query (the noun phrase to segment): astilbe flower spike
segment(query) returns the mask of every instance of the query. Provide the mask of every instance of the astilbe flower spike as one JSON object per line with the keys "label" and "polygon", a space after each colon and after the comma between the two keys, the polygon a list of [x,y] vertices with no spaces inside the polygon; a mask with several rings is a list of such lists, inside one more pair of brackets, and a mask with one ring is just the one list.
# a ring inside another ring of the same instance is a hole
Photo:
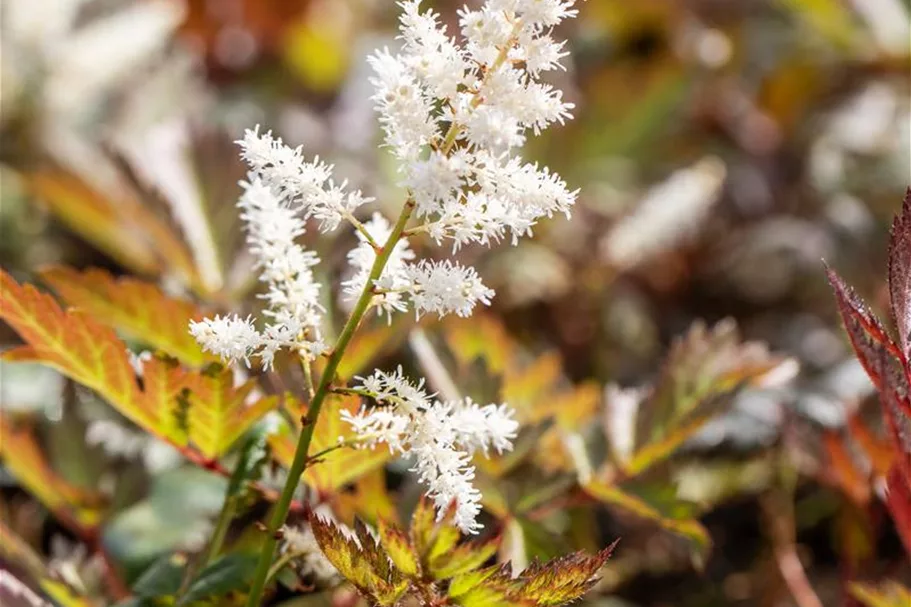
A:
{"label": "astilbe flower spike", "polygon": [[[564,44],[551,37],[554,26],[576,14],[573,0],[488,0],[478,8],[459,10],[459,36],[451,36],[432,11],[421,11],[419,0],[400,1],[399,50],[380,50],[367,59],[373,70],[374,103],[384,135],[384,144],[399,162],[399,183],[409,195],[395,226],[377,212],[365,222],[357,216],[371,199],[332,180],[333,167],[317,159],[306,161],[300,148],[291,148],[269,132],[249,129],[239,143],[250,172],[239,205],[265,290],[264,320],[221,315],[191,324],[191,332],[206,349],[230,361],[258,361],[268,369],[279,349],[293,350],[308,364],[328,350],[322,340],[321,290],[312,273],[319,257],[299,244],[307,219],[315,219],[324,233],[347,223],[353,227],[359,243],[346,256],[350,266],[341,283],[341,300],[351,311],[312,399],[309,415],[317,416],[345,348],[369,306],[390,318],[396,312],[469,316],[477,304],[489,305],[494,295],[475,270],[450,259],[419,259],[407,239],[421,234],[456,251],[472,242],[487,246],[528,235],[540,219],[570,212],[577,196],[555,172],[523,160],[519,152],[528,137],[569,118],[573,107],[556,88],[539,80],[542,74],[563,67]],[[399,371],[389,374],[378,371],[361,381],[358,392],[369,396],[377,405],[344,417],[365,445],[384,441],[393,451],[413,458],[416,473],[441,512],[455,499],[457,525],[468,534],[479,530],[480,494],[473,484],[472,454],[510,450],[519,427],[507,405],[478,405],[469,399],[442,403],[425,392],[422,381],[411,382]],[[287,502],[306,460],[311,425],[304,429],[283,499]],[[280,503],[273,521],[276,529],[283,523],[287,508]],[[250,594],[253,602],[261,591],[261,579]],[[275,545],[266,542],[264,555]]]}

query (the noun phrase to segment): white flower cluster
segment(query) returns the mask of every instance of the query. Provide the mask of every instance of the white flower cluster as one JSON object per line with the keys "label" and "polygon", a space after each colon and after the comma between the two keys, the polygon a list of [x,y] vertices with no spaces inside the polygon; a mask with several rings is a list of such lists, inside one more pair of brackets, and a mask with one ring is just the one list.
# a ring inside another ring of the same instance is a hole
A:
{"label": "white flower cluster", "polygon": [[422,381],[415,385],[408,381],[400,369],[392,373],[376,372],[368,378],[361,378],[360,390],[368,394],[380,405],[371,409],[361,409],[356,415],[343,410],[342,415],[367,447],[380,442],[386,443],[391,450],[414,456],[416,464],[412,470],[418,473],[419,480],[428,486],[428,492],[441,516],[452,502],[456,502],[455,523],[464,533],[476,533],[480,527],[476,519],[481,509],[479,492],[472,484],[475,471],[470,459],[477,450],[487,455],[491,448],[499,453],[512,449],[512,440],[517,436],[518,424],[512,417],[513,411],[504,405],[477,406],[470,398],[455,402],[438,402],[425,392]]}
{"label": "white flower cluster", "polygon": [[[312,358],[324,350],[319,327],[322,307],[319,301],[320,285],[314,279],[312,268],[320,262],[317,254],[302,248],[295,240],[305,232],[305,216],[312,215],[320,218],[324,226],[337,224],[349,207],[356,207],[366,201],[358,192],[346,194],[328,180],[332,168],[317,161],[309,164],[302,161],[299,150],[292,150],[271,137],[271,133],[260,135],[255,131],[248,131],[240,143],[243,157],[251,167],[250,181],[241,184],[245,191],[238,204],[247,230],[247,242],[260,270],[260,279],[269,289],[262,297],[269,304],[266,311],[269,321],[261,332],[256,329],[251,318],[219,317],[191,323],[190,332],[206,349],[231,361],[242,360],[248,364],[251,356],[258,355],[264,367],[271,367],[276,352],[282,348],[291,348],[305,358]],[[306,204],[298,204],[298,199],[306,200]],[[305,209],[302,217],[299,207]]]}
{"label": "white flower cluster", "polygon": [[563,100],[562,92],[538,80],[540,73],[560,68],[560,60],[568,54],[551,36],[552,28],[575,13],[572,0],[488,0],[479,10],[463,9],[459,13],[463,45],[449,37],[433,12],[419,12],[419,0],[400,1],[402,51],[394,55],[385,50],[369,58],[374,71],[375,101],[386,136],[386,143],[402,162],[402,183],[412,194],[417,206],[416,215],[426,221],[424,228],[438,243],[451,238],[455,249],[468,242],[490,243],[510,234],[512,241],[530,232],[537,219],[568,212],[577,197],[557,175],[524,161],[514,153],[524,144],[529,130],[536,134],[554,122],[564,123],[574,105]]}
{"label": "white flower cluster", "polygon": [[[401,1],[400,52],[379,51],[368,59],[375,74],[373,97],[387,145],[400,162],[401,184],[410,197],[395,228],[378,213],[363,224],[354,213],[371,200],[332,181],[332,167],[319,161],[304,161],[300,148],[292,149],[268,132],[248,131],[239,143],[251,173],[239,206],[247,227],[248,241],[268,290],[265,328],[257,329],[251,317],[219,316],[191,324],[191,333],[208,350],[230,360],[247,362],[256,355],[269,368],[278,349],[287,348],[309,360],[326,350],[320,338],[320,291],[311,271],[319,259],[295,242],[304,232],[306,219],[315,218],[324,232],[336,229],[344,221],[355,227],[358,244],[347,256],[351,270],[342,285],[343,299],[350,305],[366,296],[379,313],[405,312],[468,315],[479,302],[488,306],[495,292],[484,285],[476,271],[451,260],[417,260],[407,237],[424,232],[438,244],[451,240],[453,252],[466,243],[489,244],[530,234],[538,219],[568,212],[577,197],[559,176],[517,155],[529,135],[568,118],[573,105],[563,100],[562,92],[538,80],[542,73],[557,69],[568,52],[550,34],[563,19],[575,16],[574,0],[488,0],[479,8],[459,11],[461,38],[450,38],[433,12],[419,10],[420,0]],[[390,374],[379,372],[362,381],[362,391],[382,406],[344,417],[366,443],[386,442],[392,450],[415,457],[415,469],[440,511],[457,502],[456,524],[467,533],[477,532],[480,494],[473,484],[473,453],[510,450],[518,427],[506,405],[479,406],[468,399],[451,402],[434,401],[422,388],[407,381],[400,371]]]}

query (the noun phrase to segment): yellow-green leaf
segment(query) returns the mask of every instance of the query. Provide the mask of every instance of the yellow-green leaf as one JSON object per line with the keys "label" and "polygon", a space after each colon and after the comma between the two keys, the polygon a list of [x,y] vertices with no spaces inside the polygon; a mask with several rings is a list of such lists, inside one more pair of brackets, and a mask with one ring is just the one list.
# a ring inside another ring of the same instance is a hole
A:
{"label": "yellow-green leaf", "polygon": [[185,364],[196,367],[218,360],[212,355],[204,352],[189,332],[188,327],[191,320],[198,320],[202,315],[193,303],[170,297],[154,284],[128,277],[115,278],[103,270],[92,269],[81,272],[56,265],[41,272],[42,279],[54,289],[69,305],[87,312],[97,319],[129,336],[152,346],[178,359]]}
{"label": "yellow-green leaf", "polygon": [[356,539],[349,536],[332,523],[313,515],[310,521],[311,529],[322,552],[332,565],[363,595],[377,605],[390,607],[396,604],[408,589],[409,583],[392,564],[360,521],[356,521],[355,526]]}
{"label": "yellow-green leaf", "polygon": [[381,519],[378,524],[378,530],[381,543],[387,554],[399,570],[407,577],[417,577],[420,573],[419,561],[408,535],[404,530],[393,524]]}

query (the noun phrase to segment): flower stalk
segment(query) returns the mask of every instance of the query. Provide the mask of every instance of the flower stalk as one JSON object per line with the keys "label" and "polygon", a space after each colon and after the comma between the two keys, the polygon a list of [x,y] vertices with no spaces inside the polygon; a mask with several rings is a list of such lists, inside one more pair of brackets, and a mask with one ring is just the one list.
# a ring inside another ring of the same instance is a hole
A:
{"label": "flower stalk", "polygon": [[405,204],[389,237],[380,249],[371,269],[369,277],[334,346],[308,409],[285,485],[271,515],[246,605],[250,607],[257,607],[260,603],[277,544],[277,533],[285,523],[291,503],[307,464],[310,444],[323,402],[330,391],[331,385],[346,349],[369,308],[373,293],[373,282],[379,279],[391,254],[402,235],[416,204],[410,198]]}

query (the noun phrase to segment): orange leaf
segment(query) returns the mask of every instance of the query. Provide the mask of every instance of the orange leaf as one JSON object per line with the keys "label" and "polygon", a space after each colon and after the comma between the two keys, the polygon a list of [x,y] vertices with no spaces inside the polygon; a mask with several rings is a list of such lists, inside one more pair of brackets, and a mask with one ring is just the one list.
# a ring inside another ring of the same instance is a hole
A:
{"label": "orange leaf", "polygon": [[73,174],[58,170],[45,169],[32,172],[22,172],[21,176],[28,190],[67,226],[121,264],[141,274],[157,274],[160,270],[159,259],[149,241],[144,237],[136,226],[130,226],[126,223],[113,202],[102,196]]}
{"label": "orange leaf", "polygon": [[42,271],[41,276],[68,304],[92,314],[95,318],[133,338],[157,348],[191,366],[199,367],[208,362],[214,362],[216,358],[202,350],[190,334],[188,328],[189,322],[201,318],[201,314],[195,305],[187,301],[169,297],[154,284],[127,277],[116,279],[104,270],[92,269],[82,272],[59,266]]}
{"label": "orange leaf", "polygon": [[550,416],[552,409],[548,407],[549,395],[554,389],[562,377],[562,362],[559,354],[555,352],[549,352],[540,356],[531,364],[519,370],[514,368],[509,370],[504,374],[501,392],[503,401],[514,407],[524,423],[537,423]]}
{"label": "orange leaf", "polygon": [[695,323],[684,337],[675,342],[667,359],[663,373],[652,394],[639,407],[637,415],[636,445],[640,450],[631,457],[628,472],[637,472],[668,456],[713,417],[722,412],[732,396],[740,389],[751,384],[760,384],[784,366],[794,363],[771,355],[763,343],[741,341],[734,321],[723,321],[710,328],[701,323]]}
{"label": "orange leaf", "polygon": [[275,398],[264,398],[248,406],[246,400],[254,386],[250,383],[234,389],[232,372],[224,370],[187,371],[174,362],[154,357],[144,363],[142,388],[138,383],[124,344],[111,329],[98,323],[93,316],[78,310],[63,311],[53,298],[29,285],[20,286],[6,272],[0,272],[0,283],[4,296],[0,303],[0,317],[12,326],[28,345],[3,354],[5,359],[28,360],[52,366],[71,379],[95,391],[120,412],[142,428],[179,447],[193,443],[206,458],[213,458],[224,453],[233,442],[275,404]]}
{"label": "orange leaf", "polygon": [[599,501],[644,519],[652,521],[664,529],[688,539],[695,554],[703,558],[711,547],[711,539],[706,529],[695,517],[696,512],[693,505],[660,495],[648,497],[640,495],[630,487],[620,487],[598,481],[594,481],[584,486],[584,491]]}
{"label": "orange leaf", "polygon": [[857,414],[850,416],[847,421],[848,432],[870,461],[875,474],[884,478],[888,473],[896,457],[895,448],[885,439],[875,435],[861,420]]}
{"label": "orange leaf", "polygon": [[31,428],[13,422],[6,416],[0,414],[0,455],[5,465],[26,489],[60,520],[71,522],[80,529],[91,529],[99,523],[103,501],[102,496],[87,489],[78,487],[71,484],[55,472],[45,458],[42,450]]}
{"label": "orange leaf", "polygon": [[115,260],[139,274],[156,275],[168,270],[179,275],[200,292],[204,292],[191,256],[181,239],[137,198],[134,192],[125,188],[120,189],[114,199],[95,189],[74,173],[57,167],[19,173],[28,190],[65,224],[82,237]]}
{"label": "orange leaf", "polygon": [[20,285],[5,272],[0,271],[0,290],[3,294],[0,304],[0,317],[16,331],[29,346],[3,354],[5,359],[37,361],[53,367],[71,379],[97,392],[126,416],[142,427],[156,429],[159,425],[158,412],[144,409],[134,371],[131,367],[125,346],[111,329],[100,324],[92,316],[80,311],[63,311],[53,298],[29,285]]}
{"label": "orange leaf", "polygon": [[828,431],[823,434],[823,443],[828,456],[829,464],[829,469],[839,487],[858,505],[863,505],[869,502],[871,495],[870,483],[868,477],[860,472],[841,435],[833,431]]}
{"label": "orange leaf", "polygon": [[358,373],[372,360],[384,352],[388,352],[400,343],[408,333],[395,320],[393,325],[383,325],[364,331],[358,332],[352,340],[347,349],[337,370],[337,376],[339,380],[348,380]]}

